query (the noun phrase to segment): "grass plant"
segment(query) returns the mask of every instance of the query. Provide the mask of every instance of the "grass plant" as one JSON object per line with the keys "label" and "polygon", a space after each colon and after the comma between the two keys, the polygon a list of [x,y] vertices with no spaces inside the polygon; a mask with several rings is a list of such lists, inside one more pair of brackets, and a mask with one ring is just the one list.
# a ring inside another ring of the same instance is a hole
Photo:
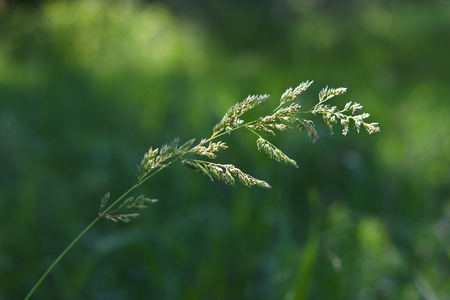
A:
{"label": "grass plant", "polygon": [[209,138],[205,138],[196,143],[194,138],[180,145],[178,138],[159,148],[151,148],[145,153],[136,173],[137,182],[123,194],[113,201],[109,192],[100,200],[100,208],[97,216],[69,245],[55,260],[36,283],[24,299],[29,299],[51,271],[77,242],[98,222],[103,219],[115,222],[129,222],[140,215],[140,211],[158,200],[141,195],[137,196],[129,196],[132,192],[151,178],[174,163],[180,162],[185,166],[203,175],[211,181],[218,180],[234,186],[236,180],[247,186],[257,186],[263,188],[271,188],[269,184],[246,173],[231,163],[219,163],[214,161],[217,157],[217,152],[225,150],[230,147],[219,138],[241,129],[250,131],[255,136],[257,149],[265,153],[273,160],[298,168],[297,162],[289,157],[268,140],[267,136],[274,135],[278,132],[295,129],[306,132],[314,143],[318,137],[314,121],[300,116],[308,115],[321,117],[322,123],[326,125],[332,135],[333,126],[338,123],[343,127],[342,134],[347,135],[351,122],[359,133],[361,126],[370,134],[380,131],[377,123],[366,123],[365,119],[369,117],[369,113],[355,114],[359,110],[363,108],[359,103],[348,102],[343,109],[328,105],[328,101],[334,97],[345,93],[347,88],[324,88],[319,94],[319,102],[308,110],[302,110],[301,105],[294,101],[303,92],[314,82],[304,81],[294,89],[289,88],[281,97],[277,107],[270,114],[248,121],[244,120],[245,113],[269,99],[269,95],[263,95],[249,96],[241,102],[230,107],[219,123],[215,125]]}

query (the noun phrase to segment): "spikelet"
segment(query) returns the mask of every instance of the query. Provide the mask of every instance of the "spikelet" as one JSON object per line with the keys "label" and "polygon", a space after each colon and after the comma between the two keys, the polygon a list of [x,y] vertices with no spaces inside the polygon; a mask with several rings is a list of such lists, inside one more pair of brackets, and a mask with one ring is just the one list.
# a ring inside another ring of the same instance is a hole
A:
{"label": "spikelet", "polygon": [[235,176],[243,184],[250,187],[255,185],[264,188],[271,188],[269,184],[262,180],[257,179],[250,175],[245,173],[238,168],[231,164],[220,164],[204,161],[183,159],[182,164],[197,172],[203,175],[213,182],[215,178],[216,179],[225,182],[226,184],[233,185],[235,184]]}
{"label": "spikelet", "polygon": [[269,95],[255,95],[253,96],[249,96],[243,101],[236,104],[229,108],[227,112],[219,123],[215,125],[213,129],[213,133],[217,133],[223,130],[228,131],[233,129],[237,127],[243,123],[243,121],[239,119],[240,116],[257,105],[263,102],[269,98]]}
{"label": "spikelet", "polygon": [[291,165],[297,168],[298,168],[296,161],[290,158],[279,149],[272,144],[266,140],[262,138],[258,138],[257,143],[256,141],[258,150],[262,151],[269,155],[270,158],[283,163],[287,165]]}

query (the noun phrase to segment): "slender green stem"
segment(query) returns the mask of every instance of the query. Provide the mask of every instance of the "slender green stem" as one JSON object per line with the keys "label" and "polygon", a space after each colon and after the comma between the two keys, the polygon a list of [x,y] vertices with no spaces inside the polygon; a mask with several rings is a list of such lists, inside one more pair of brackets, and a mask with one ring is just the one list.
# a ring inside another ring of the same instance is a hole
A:
{"label": "slender green stem", "polygon": [[95,223],[99,221],[99,218],[97,218],[83,230],[58,257],[47,270],[41,277],[37,283],[34,286],[25,298],[25,300],[29,299],[35,291],[47,276],[65,255],[84,235],[87,231],[88,231],[93,227]]}
{"label": "slender green stem", "polygon": [[131,192],[138,187],[144,182],[167,166],[173,162],[173,161],[167,165],[159,169],[140,182],[136,184],[123,194],[113,203],[109,206],[102,212],[74,239],[65,249],[46,271],[41,277],[28,294],[25,298],[25,300],[29,299],[44,280],[47,276],[59,262],[67,253],[97,222],[102,218],[115,206],[127,196]]}

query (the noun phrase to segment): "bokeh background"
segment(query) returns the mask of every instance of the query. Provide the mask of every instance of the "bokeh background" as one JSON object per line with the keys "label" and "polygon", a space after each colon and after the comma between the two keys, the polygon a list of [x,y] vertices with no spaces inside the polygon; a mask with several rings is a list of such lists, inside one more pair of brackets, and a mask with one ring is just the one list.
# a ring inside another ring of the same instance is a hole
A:
{"label": "bokeh background", "polygon": [[304,132],[284,133],[271,140],[299,163],[299,170],[278,164],[257,151],[254,137],[242,131],[225,138],[230,147],[218,161],[233,164],[272,185],[271,190],[212,183],[179,164],[163,171],[137,192],[160,200],[129,225],[101,221],[74,247],[37,290],[34,299],[450,299],[450,133],[450,1],[350,0],[166,1],[0,1],[0,6],[0,299],[22,299],[46,269],[78,233],[96,217],[101,197],[109,190],[116,198],[134,184],[136,168],[146,150],[175,139],[207,138],[228,107],[250,94],[270,94],[273,105],[287,88],[306,80],[316,81],[299,99],[306,109],[316,103],[318,91],[326,86],[348,88],[348,94],[335,98],[334,103],[341,106],[350,100],[360,102],[371,115],[369,122],[380,122],[381,132],[370,136],[365,133],[329,136],[325,127],[318,126],[320,138],[314,145]]}

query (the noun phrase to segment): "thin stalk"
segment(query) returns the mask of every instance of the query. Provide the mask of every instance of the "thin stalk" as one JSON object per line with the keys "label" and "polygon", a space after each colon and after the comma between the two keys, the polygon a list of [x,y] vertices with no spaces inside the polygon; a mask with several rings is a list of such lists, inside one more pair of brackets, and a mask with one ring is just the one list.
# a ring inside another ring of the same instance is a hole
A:
{"label": "thin stalk", "polygon": [[180,155],[175,159],[171,161],[167,164],[146,177],[138,183],[136,184],[120,196],[115,202],[110,205],[95,218],[95,220],[90,223],[65,249],[52,264],[41,277],[28,294],[25,298],[25,300],[29,299],[44,280],[47,276],[59,262],[67,253],[96,223],[106,215],[114,207],[118,204],[130,193],[135,189],[141,185],[150,178],[152,177],[181,157],[187,153],[182,153],[184,154]]}
{"label": "thin stalk", "polygon": [[138,187],[145,181],[163,169],[165,167],[162,167],[152,174],[140,182],[141,183],[136,184],[123,194],[113,203],[102,212],[74,239],[65,249],[46,271],[41,277],[28,294],[25,298],[25,300],[29,299],[44,280],[47,276],[59,262],[67,253],[86,233],[102,218],[115,206],[127,196],[131,192]]}
{"label": "thin stalk", "polygon": [[65,255],[84,235],[87,231],[88,231],[93,227],[95,223],[99,221],[99,218],[97,218],[83,230],[58,257],[47,270],[41,277],[37,283],[34,286],[25,298],[25,300],[28,300],[33,294],[47,276]]}
{"label": "thin stalk", "polygon": [[[190,150],[186,150],[185,152],[179,155],[174,159],[158,169],[152,173],[146,176],[127,191],[123,194],[114,202],[106,208],[106,209],[99,213],[95,220],[80,233],[60,255],[52,264],[42,276],[29,293],[26,297],[25,300],[29,299],[34,292],[52,270],[72,247],[84,236],[84,234],[92,228],[94,224],[107,215],[108,211],[109,212],[125,198],[128,194],[141,185],[146,181],[158,173],[172,164],[172,163],[186,155]],[[240,129],[244,127],[260,137],[260,135],[254,131],[247,126],[257,122],[254,120],[230,129],[215,133],[208,139],[201,144],[205,144],[222,136],[226,134],[229,134],[233,131]],[[273,111],[275,111],[283,105],[281,104]]]}

